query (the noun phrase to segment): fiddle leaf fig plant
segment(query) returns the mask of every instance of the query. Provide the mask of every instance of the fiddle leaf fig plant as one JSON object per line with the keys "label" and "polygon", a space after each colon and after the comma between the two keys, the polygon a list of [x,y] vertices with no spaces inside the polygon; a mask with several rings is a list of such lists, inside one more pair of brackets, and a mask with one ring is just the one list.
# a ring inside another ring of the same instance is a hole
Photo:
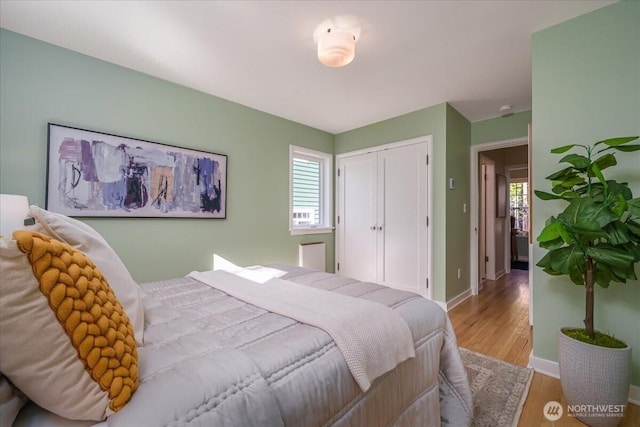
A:
{"label": "fiddle leaf fig plant", "polygon": [[566,275],[577,285],[585,287],[586,296],[585,325],[586,340],[593,342],[596,335],[594,328],[594,284],[607,288],[612,281],[624,283],[628,280],[637,280],[634,265],[640,261],[640,198],[634,198],[628,183],[604,178],[604,171],[617,165],[615,152],[630,153],[640,151],[640,144],[628,144],[640,138],[631,136],[603,140],[591,145],[570,144],[553,149],[550,153],[563,154],[573,150],[580,153],[566,154],[558,162],[567,166],[545,178],[551,181],[551,192],[535,191],[536,196],[543,200],[563,200],[569,204],[556,216],[551,216],[537,238],[540,247],[548,251],[536,265],[551,275]]}

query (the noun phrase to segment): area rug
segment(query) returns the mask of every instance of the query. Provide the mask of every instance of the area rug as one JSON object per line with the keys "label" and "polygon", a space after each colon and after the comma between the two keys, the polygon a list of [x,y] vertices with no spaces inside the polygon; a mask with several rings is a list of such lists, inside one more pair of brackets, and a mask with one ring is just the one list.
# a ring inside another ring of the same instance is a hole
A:
{"label": "area rug", "polygon": [[472,426],[477,427],[496,427],[517,426],[522,409],[528,393],[533,373],[532,369],[518,366],[477,353],[460,347],[460,353],[469,378],[474,402],[474,416]]}
{"label": "area rug", "polygon": [[511,266],[512,269],[524,270],[528,270],[528,262],[524,261],[512,261]]}

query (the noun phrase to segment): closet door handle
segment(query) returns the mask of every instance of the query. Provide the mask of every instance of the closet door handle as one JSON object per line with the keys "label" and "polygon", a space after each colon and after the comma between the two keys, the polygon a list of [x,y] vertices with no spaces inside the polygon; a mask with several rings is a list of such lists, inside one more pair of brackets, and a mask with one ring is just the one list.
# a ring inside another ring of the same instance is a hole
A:
{"label": "closet door handle", "polygon": [[383,227],[382,226],[378,226],[377,229],[379,231],[381,231]]}
{"label": "closet door handle", "polygon": [[375,231],[376,230],[376,226],[374,226],[376,225],[372,226],[371,225],[370,230]]}

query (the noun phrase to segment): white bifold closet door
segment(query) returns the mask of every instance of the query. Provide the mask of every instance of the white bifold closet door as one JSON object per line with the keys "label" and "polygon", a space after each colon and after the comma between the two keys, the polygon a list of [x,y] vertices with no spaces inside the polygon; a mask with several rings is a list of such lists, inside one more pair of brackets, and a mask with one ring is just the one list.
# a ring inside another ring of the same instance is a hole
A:
{"label": "white bifold closet door", "polygon": [[339,220],[337,230],[337,274],[378,283],[395,288],[412,291],[430,297],[427,280],[428,276],[428,202],[427,143],[423,142],[374,152],[343,157],[338,160],[338,190],[337,207]]}

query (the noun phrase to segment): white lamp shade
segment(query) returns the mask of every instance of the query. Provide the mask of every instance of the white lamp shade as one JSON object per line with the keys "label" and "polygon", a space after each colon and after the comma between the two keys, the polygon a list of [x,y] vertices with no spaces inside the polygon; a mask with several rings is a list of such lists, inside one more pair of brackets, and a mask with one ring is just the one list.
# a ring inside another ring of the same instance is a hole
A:
{"label": "white lamp shade", "polygon": [[29,210],[29,204],[27,196],[7,194],[0,194],[0,235],[4,236],[11,237],[13,231],[17,229],[24,229],[24,222]]}
{"label": "white lamp shade", "polygon": [[332,67],[341,67],[351,63],[355,56],[355,36],[351,32],[336,28],[331,28],[319,36],[318,41],[318,59],[323,64]]}

